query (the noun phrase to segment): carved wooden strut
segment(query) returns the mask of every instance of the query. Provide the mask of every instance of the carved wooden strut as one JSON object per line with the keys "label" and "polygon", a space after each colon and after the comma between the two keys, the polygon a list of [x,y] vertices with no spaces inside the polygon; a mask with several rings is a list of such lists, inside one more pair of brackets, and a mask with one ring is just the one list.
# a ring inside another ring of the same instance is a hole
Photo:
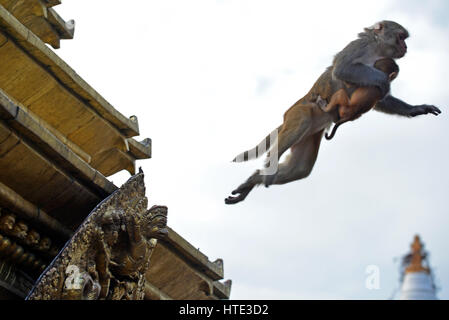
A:
{"label": "carved wooden strut", "polygon": [[144,176],[141,170],[110,196],[101,202],[90,214],[57,256],[40,277],[28,296],[28,300],[78,299],[85,300],[105,299],[110,300],[140,300],[144,298],[145,280],[145,274],[149,267],[151,254],[156,245],[158,240],[166,235],[167,210],[166,206],[154,206],[147,211],[147,199],[145,195]]}

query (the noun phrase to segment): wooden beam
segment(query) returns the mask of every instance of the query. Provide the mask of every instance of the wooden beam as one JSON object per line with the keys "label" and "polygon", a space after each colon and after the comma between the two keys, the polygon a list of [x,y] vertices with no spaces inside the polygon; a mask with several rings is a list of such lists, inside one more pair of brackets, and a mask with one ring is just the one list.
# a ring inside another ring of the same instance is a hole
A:
{"label": "wooden beam", "polygon": [[55,129],[51,130],[49,125],[25,109],[14,103],[0,88],[0,119],[5,120],[9,127],[12,128],[27,138],[38,146],[40,150],[44,152],[51,158],[53,163],[57,163],[61,167],[69,172],[97,193],[100,198],[104,198],[116,190],[118,188],[100,173],[87,164],[85,160],[90,160],[90,156],[81,149],[64,137]]}
{"label": "wooden beam", "polygon": [[86,105],[95,111],[116,128],[127,138],[139,135],[139,130],[138,123],[131,120],[120,113],[82,78],[65,62],[50,49],[36,36],[31,32],[3,7],[0,5],[0,28],[16,41],[22,48],[40,64],[46,67],[56,79],[83,101]]}
{"label": "wooden beam", "polygon": [[182,256],[183,256],[196,268],[200,270],[210,277],[213,280],[219,280],[223,279],[224,272],[222,260],[219,259],[214,262],[209,261],[208,257],[202,253],[187,241],[171,228],[167,227],[168,231],[168,235],[166,239],[160,241],[165,244],[171,247]]}
{"label": "wooden beam", "polygon": [[145,299],[148,300],[173,300],[173,299],[153,285],[147,281],[146,280],[145,287]]}
{"label": "wooden beam", "polygon": [[73,233],[72,231],[65,227],[63,225],[33,204],[22,197],[13,190],[7,186],[0,182],[0,199],[5,202],[7,207],[12,211],[23,218],[23,219],[38,223],[39,225],[43,226],[66,239],[70,238]]}

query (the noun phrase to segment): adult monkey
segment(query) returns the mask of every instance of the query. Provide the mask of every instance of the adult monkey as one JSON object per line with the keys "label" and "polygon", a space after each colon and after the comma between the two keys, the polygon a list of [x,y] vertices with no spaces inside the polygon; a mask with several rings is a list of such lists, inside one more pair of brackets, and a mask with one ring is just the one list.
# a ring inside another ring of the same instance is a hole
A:
{"label": "adult monkey", "polygon": [[346,87],[345,82],[357,87],[375,86],[380,89],[383,98],[375,104],[374,109],[385,113],[411,117],[430,113],[436,115],[442,112],[437,107],[427,104],[412,106],[390,95],[390,87],[388,75],[372,66],[377,60],[385,58],[400,59],[406,54],[407,48],[405,41],[409,35],[408,31],[396,22],[390,21],[382,21],[358,34],[358,38],[350,43],[334,57],[333,64],[320,77],[309,92],[289,109],[284,115],[284,123],[277,128],[278,136],[274,144],[270,146],[270,135],[265,138],[258,146],[237,156],[233,161],[238,162],[245,161],[259,157],[266,148],[277,149],[277,159],[290,148],[291,152],[282,164],[280,163],[277,172],[272,175],[264,175],[262,171],[258,170],[236,189],[232,192],[232,196],[225,199],[225,204],[234,204],[244,200],[253,188],[258,185],[263,184],[267,187],[273,184],[283,184],[307,177],[311,172],[316,160],[321,140],[325,129],[333,122],[338,121],[338,111],[326,113],[316,103],[323,99],[328,102],[335,92]]}

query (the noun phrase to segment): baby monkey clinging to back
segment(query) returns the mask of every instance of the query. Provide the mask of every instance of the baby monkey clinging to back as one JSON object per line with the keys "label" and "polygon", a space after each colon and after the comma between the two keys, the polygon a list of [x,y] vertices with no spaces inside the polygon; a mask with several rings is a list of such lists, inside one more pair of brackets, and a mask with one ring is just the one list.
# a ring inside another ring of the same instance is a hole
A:
{"label": "baby monkey clinging to back", "polygon": [[[355,120],[368,111],[383,97],[380,89],[374,86],[353,88],[350,84],[347,89],[342,88],[333,94],[328,105],[322,109],[326,112],[330,112],[338,108],[338,113],[340,118],[336,123],[330,135],[326,133],[325,137],[329,140],[333,138],[339,126],[345,122]],[[387,74],[391,83],[397,76],[400,69],[393,59],[389,58],[384,58],[375,62],[374,67]],[[353,94],[349,94],[352,90]]]}

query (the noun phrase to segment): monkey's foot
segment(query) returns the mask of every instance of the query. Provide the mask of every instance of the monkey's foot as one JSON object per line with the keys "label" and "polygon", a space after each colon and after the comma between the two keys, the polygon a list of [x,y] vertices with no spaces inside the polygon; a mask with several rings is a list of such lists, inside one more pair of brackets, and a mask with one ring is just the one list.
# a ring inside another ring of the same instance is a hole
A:
{"label": "monkey's foot", "polygon": [[252,190],[254,186],[248,186],[250,187],[242,188],[239,187],[239,188],[233,191],[232,190],[232,195],[237,195],[238,193],[238,196],[230,196],[225,199],[225,204],[235,204],[244,200],[251,191]]}

